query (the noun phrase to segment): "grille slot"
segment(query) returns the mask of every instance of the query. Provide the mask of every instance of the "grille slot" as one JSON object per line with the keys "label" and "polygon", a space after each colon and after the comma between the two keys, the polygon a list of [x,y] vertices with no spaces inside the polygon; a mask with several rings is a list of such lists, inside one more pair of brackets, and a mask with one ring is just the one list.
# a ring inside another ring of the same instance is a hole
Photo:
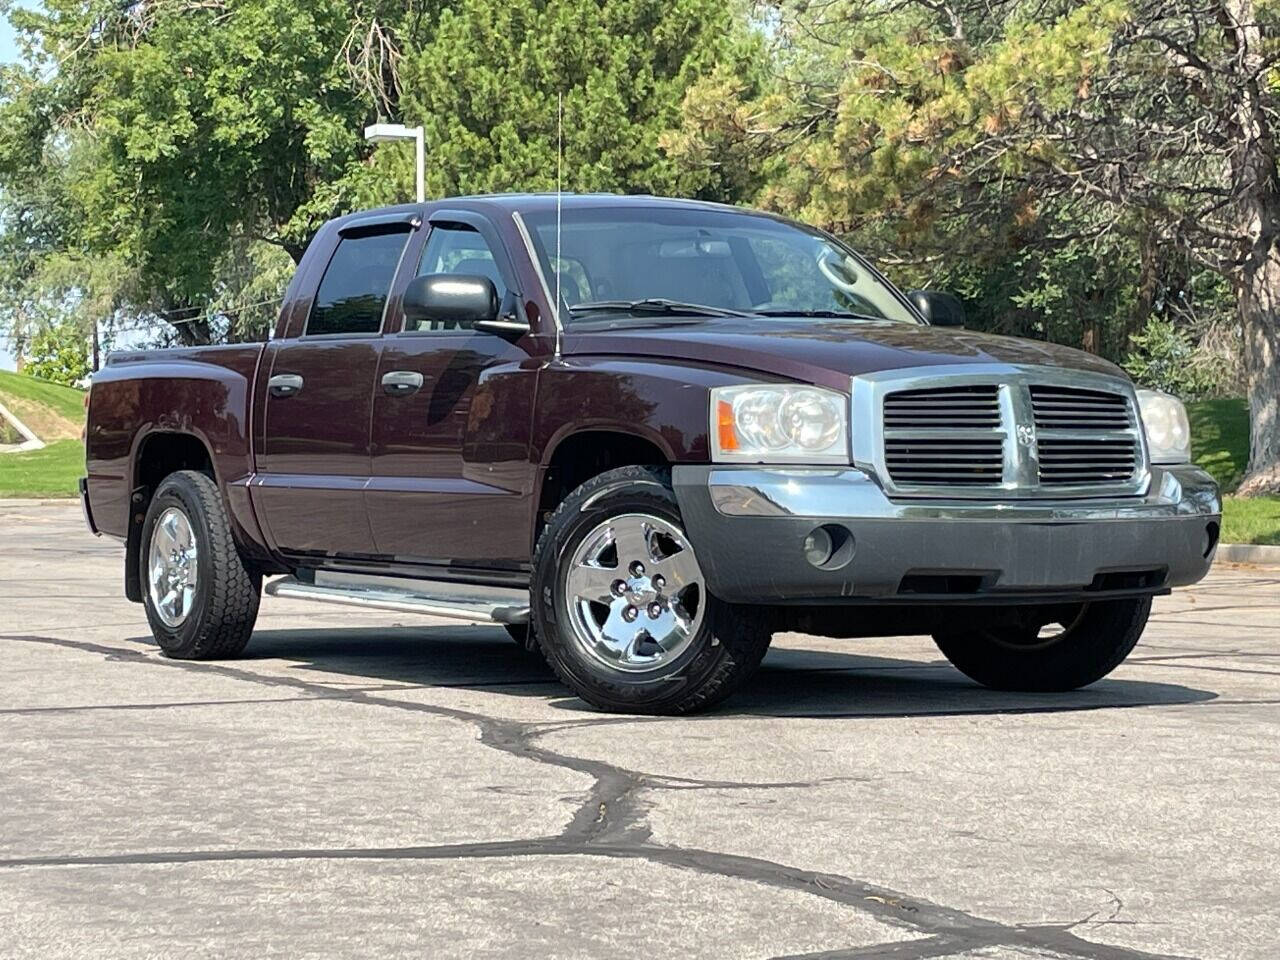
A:
{"label": "grille slot", "polygon": [[1138,470],[1139,450],[1135,436],[1116,436],[1135,427],[1135,416],[1128,399],[1120,394],[1069,387],[1032,384],[1029,388],[1039,440],[1039,481],[1045,487],[1120,483],[1131,479]]}
{"label": "grille slot", "polygon": [[953,429],[958,428],[997,429],[1000,425],[997,385],[974,385],[942,388],[899,391],[886,396],[884,404],[884,425],[886,429]]}
{"label": "grille slot", "polygon": [[1044,385],[1030,385],[1030,392],[1037,429],[1092,430],[1126,430],[1134,426],[1133,417],[1128,400],[1121,394],[1067,387]]}
{"label": "grille slot", "polygon": [[1137,449],[1134,439],[1069,440],[1043,437],[1039,440],[1040,483],[1048,485],[1100,483],[1122,481],[1131,478],[1137,468]]}
{"label": "grille slot", "polygon": [[926,485],[969,486],[989,486],[1001,484],[1003,477],[1003,441],[999,435],[987,439],[896,438],[885,440],[886,465],[894,482],[900,486]]}

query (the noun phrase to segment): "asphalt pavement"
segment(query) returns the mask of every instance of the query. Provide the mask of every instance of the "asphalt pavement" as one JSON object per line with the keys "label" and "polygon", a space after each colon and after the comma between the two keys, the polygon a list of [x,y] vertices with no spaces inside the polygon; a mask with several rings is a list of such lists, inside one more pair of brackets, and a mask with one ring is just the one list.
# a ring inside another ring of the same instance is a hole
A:
{"label": "asphalt pavement", "polygon": [[713,714],[675,720],[594,714],[497,629],[268,598],[246,659],[212,663],[167,661],[152,643],[141,608],[122,598],[121,545],[86,533],[76,506],[0,502],[0,958],[548,957],[603,958],[939,957],[1140,959],[1154,957],[1277,958],[1280,942],[1280,568],[1219,566],[1205,583],[1159,600],[1144,640],[1113,677],[1072,695],[1011,695],[982,690],[953,670],[925,637],[848,641],[780,635],[753,684]]}

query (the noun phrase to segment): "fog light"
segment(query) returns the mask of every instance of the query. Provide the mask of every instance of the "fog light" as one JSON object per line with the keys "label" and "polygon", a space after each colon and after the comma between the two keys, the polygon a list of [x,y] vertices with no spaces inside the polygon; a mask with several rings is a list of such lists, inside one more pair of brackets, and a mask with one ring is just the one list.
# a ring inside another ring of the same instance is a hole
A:
{"label": "fog light", "polygon": [[818,527],[809,533],[804,540],[803,549],[806,560],[816,567],[821,567],[830,560],[833,550],[833,544],[831,536],[824,527]]}

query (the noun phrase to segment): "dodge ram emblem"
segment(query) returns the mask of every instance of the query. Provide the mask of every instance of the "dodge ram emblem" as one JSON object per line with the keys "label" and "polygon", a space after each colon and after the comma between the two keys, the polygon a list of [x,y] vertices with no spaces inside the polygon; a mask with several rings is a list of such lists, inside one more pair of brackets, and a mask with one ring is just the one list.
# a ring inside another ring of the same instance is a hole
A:
{"label": "dodge ram emblem", "polygon": [[1019,444],[1025,447],[1030,447],[1035,443],[1036,437],[1035,429],[1032,425],[1026,424],[1019,424],[1016,431]]}

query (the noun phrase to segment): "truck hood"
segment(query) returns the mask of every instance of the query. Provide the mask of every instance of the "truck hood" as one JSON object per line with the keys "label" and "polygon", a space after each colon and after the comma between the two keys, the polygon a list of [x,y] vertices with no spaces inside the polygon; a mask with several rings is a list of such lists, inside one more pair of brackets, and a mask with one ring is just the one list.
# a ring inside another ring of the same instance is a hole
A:
{"label": "truck hood", "polygon": [[1089,353],[1050,343],[948,328],[888,322],[851,322],[765,318],[709,318],[705,320],[668,322],[656,317],[642,321],[622,321],[608,330],[594,325],[565,332],[564,353],[568,355],[614,355],[655,357],[750,370],[842,389],[850,376],[894,369],[964,364],[998,364],[1033,365],[1106,374],[1128,379],[1118,367]]}

